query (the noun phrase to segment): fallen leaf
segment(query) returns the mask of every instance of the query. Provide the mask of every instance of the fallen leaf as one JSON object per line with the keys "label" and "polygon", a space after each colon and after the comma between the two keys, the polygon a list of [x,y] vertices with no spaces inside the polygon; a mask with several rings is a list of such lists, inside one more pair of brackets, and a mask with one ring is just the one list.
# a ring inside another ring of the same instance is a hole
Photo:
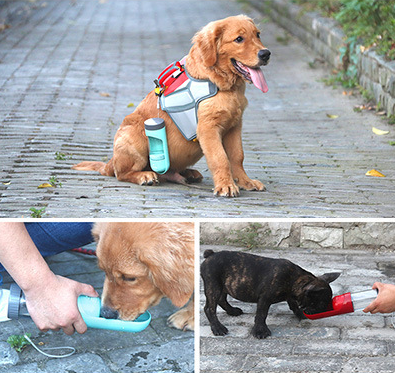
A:
{"label": "fallen leaf", "polygon": [[7,24],[1,23],[0,26],[0,32],[11,27],[9,24]]}
{"label": "fallen leaf", "polygon": [[49,183],[43,183],[39,185],[38,188],[52,188],[50,187],[54,188],[55,186]]}
{"label": "fallen leaf", "polygon": [[376,134],[377,135],[385,135],[389,133],[389,131],[380,130],[380,129],[373,127],[372,128],[372,132]]}
{"label": "fallen leaf", "polygon": [[335,119],[339,117],[339,115],[330,114],[326,114],[327,117],[331,119]]}
{"label": "fallen leaf", "polygon": [[3,185],[7,186],[11,184],[11,181],[7,181],[9,182],[2,182]]}
{"label": "fallen leaf", "polygon": [[386,111],[378,111],[377,113],[376,111],[376,115],[381,116],[382,116],[386,115]]}
{"label": "fallen leaf", "polygon": [[374,169],[373,169],[369,171],[364,175],[368,176],[381,177],[385,177],[385,175],[384,175],[378,171]]}
{"label": "fallen leaf", "polygon": [[100,95],[103,97],[110,97],[110,94],[106,92],[100,92]]}
{"label": "fallen leaf", "polygon": [[128,108],[136,106],[133,104],[135,103],[129,103],[127,106]]}

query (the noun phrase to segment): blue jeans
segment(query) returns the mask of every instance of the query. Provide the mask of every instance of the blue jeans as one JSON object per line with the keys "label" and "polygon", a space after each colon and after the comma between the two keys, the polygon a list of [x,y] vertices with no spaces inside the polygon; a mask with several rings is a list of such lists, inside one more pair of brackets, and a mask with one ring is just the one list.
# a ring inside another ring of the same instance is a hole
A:
{"label": "blue jeans", "polygon": [[54,222],[56,223],[48,222],[42,223],[25,223],[25,226],[30,236],[40,252],[44,256],[53,255],[68,250],[83,246],[94,241],[91,233],[93,223],[82,223]]}
{"label": "blue jeans", "polygon": [[[45,222],[41,223],[25,223],[25,226],[29,234],[39,251],[44,257],[56,254],[68,250],[80,247],[90,243],[94,241],[91,232],[93,223],[67,222]],[[4,268],[0,263],[0,271],[4,271]]]}

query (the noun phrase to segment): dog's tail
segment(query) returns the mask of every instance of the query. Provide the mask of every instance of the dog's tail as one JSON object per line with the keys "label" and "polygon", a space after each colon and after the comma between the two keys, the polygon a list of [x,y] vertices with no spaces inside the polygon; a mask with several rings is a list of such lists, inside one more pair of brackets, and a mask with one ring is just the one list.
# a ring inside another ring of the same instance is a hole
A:
{"label": "dog's tail", "polygon": [[210,249],[206,250],[205,249],[203,256],[205,257],[203,258],[207,258],[215,253],[214,252],[214,251]]}
{"label": "dog's tail", "polygon": [[95,161],[84,161],[78,164],[72,166],[71,168],[77,170],[93,171],[97,171],[104,176],[115,176],[114,169],[112,162],[112,158],[107,164],[103,162]]}

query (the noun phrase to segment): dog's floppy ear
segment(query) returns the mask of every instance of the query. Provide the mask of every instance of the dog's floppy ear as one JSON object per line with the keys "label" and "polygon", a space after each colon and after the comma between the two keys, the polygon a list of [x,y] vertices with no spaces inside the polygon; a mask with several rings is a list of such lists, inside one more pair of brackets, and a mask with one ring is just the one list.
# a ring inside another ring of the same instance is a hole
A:
{"label": "dog's floppy ear", "polygon": [[168,297],[175,306],[180,307],[184,306],[190,298],[193,292],[193,284],[194,280],[193,263],[187,263],[184,259],[172,252],[158,252],[156,256],[146,257],[143,253],[141,260],[148,268],[154,284],[166,297]]}
{"label": "dog's floppy ear", "polygon": [[96,222],[93,226],[91,233],[96,243],[97,242],[98,242],[100,237],[100,233],[102,228],[102,224],[104,223],[98,223]]}
{"label": "dog's floppy ear", "polygon": [[[194,283],[194,239],[193,224],[187,223],[173,223],[171,224],[164,224],[160,227],[160,236],[153,240],[151,245],[140,252],[140,261],[145,264],[148,268],[154,284],[164,295],[170,299],[175,306],[181,307],[187,303],[193,293]],[[166,229],[162,228],[167,225]]]}
{"label": "dog's floppy ear", "polygon": [[218,22],[212,22],[207,25],[195,35],[192,41],[196,46],[205,66],[208,67],[214,66],[217,61],[217,54],[218,42],[222,32],[222,25]]}
{"label": "dog's floppy ear", "polygon": [[321,276],[317,277],[323,280],[328,283],[330,283],[336,280],[341,274],[340,272],[334,272],[330,273],[326,273]]}

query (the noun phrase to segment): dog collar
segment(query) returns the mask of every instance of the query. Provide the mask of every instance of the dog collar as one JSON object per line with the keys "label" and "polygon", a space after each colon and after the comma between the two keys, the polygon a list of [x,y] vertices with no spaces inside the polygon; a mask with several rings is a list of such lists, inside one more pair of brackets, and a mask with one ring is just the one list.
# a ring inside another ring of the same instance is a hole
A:
{"label": "dog collar", "polygon": [[188,74],[185,63],[186,57],[171,64],[159,75],[158,79],[154,81],[156,85],[155,92],[158,97],[161,109],[168,113],[171,118],[187,141],[195,140],[197,135],[198,116],[197,114],[199,103],[204,100],[217,94],[218,90],[217,86],[209,80],[204,80],[196,79]]}

